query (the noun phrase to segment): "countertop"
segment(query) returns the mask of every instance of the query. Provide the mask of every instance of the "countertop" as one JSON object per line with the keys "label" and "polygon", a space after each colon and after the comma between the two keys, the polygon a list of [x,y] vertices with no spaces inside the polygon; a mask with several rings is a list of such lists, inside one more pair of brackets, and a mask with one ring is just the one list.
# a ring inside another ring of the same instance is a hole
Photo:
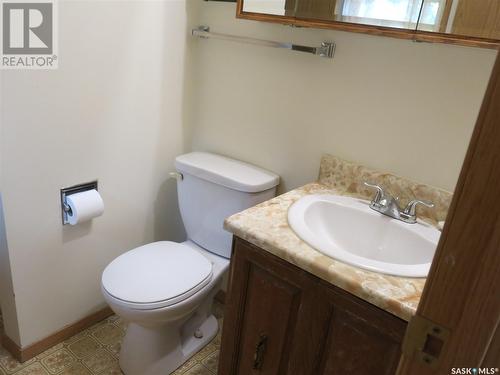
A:
{"label": "countertop", "polygon": [[319,183],[310,183],[232,216],[225,221],[224,228],[235,235],[299,267],[320,278],[357,296],[366,301],[407,321],[415,314],[425,282],[425,278],[411,278],[397,277],[368,271],[346,264],[324,255],[312,248],[298,237],[289,226],[287,218],[288,208],[296,201],[307,194],[326,194],[351,195]]}

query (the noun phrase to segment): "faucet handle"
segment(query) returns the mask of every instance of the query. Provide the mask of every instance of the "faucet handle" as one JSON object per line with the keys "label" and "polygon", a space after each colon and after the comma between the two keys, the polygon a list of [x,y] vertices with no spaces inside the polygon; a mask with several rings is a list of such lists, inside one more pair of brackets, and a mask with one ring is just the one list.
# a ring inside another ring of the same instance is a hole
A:
{"label": "faucet handle", "polygon": [[422,200],[416,199],[411,201],[410,201],[404,210],[403,213],[411,217],[416,217],[416,206],[419,204],[423,205],[429,208],[433,208],[435,206],[433,202],[425,200]]}
{"label": "faucet handle", "polygon": [[370,182],[364,181],[364,185],[371,188],[376,189],[376,194],[372,201],[372,203],[379,203],[382,198],[384,197],[385,193],[382,187],[376,184]]}

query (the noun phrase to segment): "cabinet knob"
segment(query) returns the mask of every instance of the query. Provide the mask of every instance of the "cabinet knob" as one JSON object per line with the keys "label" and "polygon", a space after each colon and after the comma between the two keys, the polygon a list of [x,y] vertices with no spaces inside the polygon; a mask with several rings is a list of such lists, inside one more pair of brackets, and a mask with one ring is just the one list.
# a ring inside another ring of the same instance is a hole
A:
{"label": "cabinet knob", "polygon": [[259,341],[257,342],[254,356],[253,369],[257,370],[261,369],[263,365],[264,357],[267,346],[267,342],[268,338],[266,334],[261,334],[259,338]]}

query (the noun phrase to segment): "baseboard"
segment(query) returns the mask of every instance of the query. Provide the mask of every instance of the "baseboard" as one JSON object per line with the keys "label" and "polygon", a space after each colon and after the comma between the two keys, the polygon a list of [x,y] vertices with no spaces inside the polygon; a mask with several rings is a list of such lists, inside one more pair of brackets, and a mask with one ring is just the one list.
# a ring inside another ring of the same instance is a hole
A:
{"label": "baseboard", "polygon": [[[112,315],[114,313],[108,306],[74,323],[51,335],[43,339],[24,348],[20,347],[6,335],[2,333],[1,344],[12,356],[20,362],[24,362],[32,358],[50,348],[60,343],[78,333]],[[224,291],[220,290],[215,296],[215,300],[222,304],[225,304],[226,294]]]}
{"label": "baseboard", "polygon": [[99,322],[113,314],[112,310],[108,306],[72,324],[49,336],[24,348],[19,347],[16,343],[3,333],[2,336],[2,346],[9,352],[20,362],[24,362],[80,332]]}
{"label": "baseboard", "polygon": [[222,304],[225,304],[226,294],[226,292],[222,290],[219,290],[215,296],[214,299],[218,302]]}

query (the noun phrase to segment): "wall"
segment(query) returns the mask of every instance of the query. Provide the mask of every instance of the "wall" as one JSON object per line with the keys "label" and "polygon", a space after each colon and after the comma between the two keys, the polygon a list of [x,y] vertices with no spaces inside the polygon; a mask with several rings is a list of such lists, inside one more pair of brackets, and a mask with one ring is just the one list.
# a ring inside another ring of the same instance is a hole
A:
{"label": "wall", "polygon": [[496,51],[438,44],[416,43],[411,41],[335,31],[292,28],[280,25],[235,19],[235,4],[199,1],[192,4],[199,16],[193,22],[210,26],[212,31],[280,41],[293,41],[299,44],[317,45],[323,40],[333,40],[338,44],[333,61],[301,53],[215,40],[198,40],[195,52],[196,61],[192,101],[196,109],[192,123],[192,148],[219,152],[269,168],[283,177],[282,191],[313,181],[317,176],[321,153],[328,152],[349,160],[360,162],[370,167],[382,169],[425,183],[453,191],[495,57]]}
{"label": "wall", "polygon": [[[2,191],[14,295],[10,292],[2,301],[9,336],[20,345],[26,346],[103,307],[104,303],[100,290],[100,275],[105,266],[114,258],[126,250],[156,239],[183,239],[183,233],[176,206],[175,181],[166,179],[173,168],[173,157],[183,152],[183,94],[186,10],[184,1],[61,1],[59,11],[59,69],[55,71],[2,71]],[[71,227],[61,225],[59,189],[97,178],[106,207],[104,215],[87,225]],[[8,272],[2,272],[1,284],[9,280]]]}

